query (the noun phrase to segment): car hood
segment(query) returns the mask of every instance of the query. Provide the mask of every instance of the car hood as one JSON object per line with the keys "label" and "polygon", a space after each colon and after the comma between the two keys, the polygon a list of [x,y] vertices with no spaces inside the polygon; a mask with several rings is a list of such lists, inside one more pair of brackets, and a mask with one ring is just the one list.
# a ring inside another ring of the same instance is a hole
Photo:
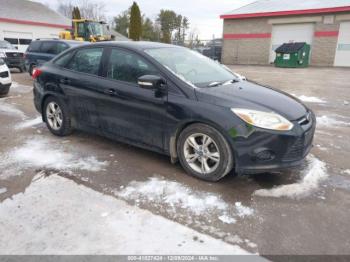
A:
{"label": "car hood", "polygon": [[200,101],[231,108],[243,108],[277,113],[283,116],[289,120],[295,120],[301,118],[306,114],[307,110],[306,106],[301,103],[298,99],[284,92],[265,86],[259,85],[259,84],[247,81],[241,81],[236,83],[214,87],[200,88],[195,89],[198,101]]}

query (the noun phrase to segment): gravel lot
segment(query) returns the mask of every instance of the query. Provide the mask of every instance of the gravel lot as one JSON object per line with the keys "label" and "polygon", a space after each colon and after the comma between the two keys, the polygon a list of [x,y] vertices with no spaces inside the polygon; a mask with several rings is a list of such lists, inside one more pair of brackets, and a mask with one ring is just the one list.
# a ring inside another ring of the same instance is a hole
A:
{"label": "gravel lot", "polygon": [[[233,70],[254,81],[279,88],[300,98],[316,113],[318,123],[313,149],[302,168],[285,172],[236,177],[232,174],[217,183],[208,183],[187,176],[179,165],[171,165],[168,157],[78,131],[69,137],[59,138],[51,135],[34,109],[30,76],[13,72],[14,84],[8,97],[0,99],[0,117],[1,121],[0,138],[0,214],[5,214],[0,223],[0,254],[28,254],[113,253],[123,249],[130,253],[162,253],[161,242],[170,241],[166,253],[196,253],[233,254],[249,252],[263,255],[286,254],[350,254],[350,84],[350,69],[336,68],[280,69],[271,67],[245,66],[232,66]],[[150,235],[155,245],[135,245],[135,240],[145,244],[148,240],[141,238],[144,234]],[[141,225],[161,230],[135,230],[135,225]],[[135,215],[121,219],[120,209]],[[123,241],[108,234],[101,232],[115,232]],[[67,245],[56,245],[66,241]],[[129,236],[139,235],[141,239]],[[96,242],[102,243],[96,248]]]}

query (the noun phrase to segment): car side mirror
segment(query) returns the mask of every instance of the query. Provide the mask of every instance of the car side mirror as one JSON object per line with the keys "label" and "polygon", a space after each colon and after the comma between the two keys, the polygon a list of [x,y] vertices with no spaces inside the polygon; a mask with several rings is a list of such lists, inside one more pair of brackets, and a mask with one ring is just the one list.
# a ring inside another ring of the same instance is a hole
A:
{"label": "car side mirror", "polygon": [[5,62],[1,57],[0,59],[0,65],[4,65],[5,63]]}
{"label": "car side mirror", "polygon": [[162,77],[154,75],[145,75],[138,78],[138,84],[141,88],[148,89],[154,89],[163,90],[166,83],[166,82]]}

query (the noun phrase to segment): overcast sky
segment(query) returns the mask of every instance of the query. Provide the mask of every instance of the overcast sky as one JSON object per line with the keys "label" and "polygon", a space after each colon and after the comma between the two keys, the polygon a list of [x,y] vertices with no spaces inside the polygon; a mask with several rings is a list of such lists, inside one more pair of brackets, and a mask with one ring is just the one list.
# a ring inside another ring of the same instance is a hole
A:
{"label": "overcast sky", "polygon": [[[256,0],[138,0],[136,1],[139,5],[142,13],[144,13],[153,20],[155,19],[160,9],[170,9],[189,18],[191,28],[196,28],[201,39],[212,39],[213,35],[216,37],[222,37],[222,20],[219,18],[220,14],[226,13],[232,10],[255,1]],[[111,17],[115,16],[124,10],[130,7],[133,1],[131,0],[95,0],[104,2],[106,7],[106,16]],[[41,2],[47,5],[52,9],[56,9],[58,4],[59,0],[34,0],[40,2]]]}

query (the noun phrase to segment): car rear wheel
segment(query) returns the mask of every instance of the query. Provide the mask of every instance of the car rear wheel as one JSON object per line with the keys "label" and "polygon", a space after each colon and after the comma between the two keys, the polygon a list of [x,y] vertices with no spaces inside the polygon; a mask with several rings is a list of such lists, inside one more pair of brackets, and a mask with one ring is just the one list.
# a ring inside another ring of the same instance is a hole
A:
{"label": "car rear wheel", "polygon": [[219,131],[207,125],[201,124],[195,124],[186,128],[179,136],[177,147],[178,156],[181,164],[188,174],[207,181],[218,181],[230,172],[233,167],[233,156],[231,148],[226,140]]}
{"label": "car rear wheel", "polygon": [[71,121],[71,120],[67,107],[64,102],[59,99],[55,97],[49,97],[45,100],[43,113],[44,115],[44,119],[49,130],[55,135],[60,136],[64,136],[68,135],[72,132]]}

